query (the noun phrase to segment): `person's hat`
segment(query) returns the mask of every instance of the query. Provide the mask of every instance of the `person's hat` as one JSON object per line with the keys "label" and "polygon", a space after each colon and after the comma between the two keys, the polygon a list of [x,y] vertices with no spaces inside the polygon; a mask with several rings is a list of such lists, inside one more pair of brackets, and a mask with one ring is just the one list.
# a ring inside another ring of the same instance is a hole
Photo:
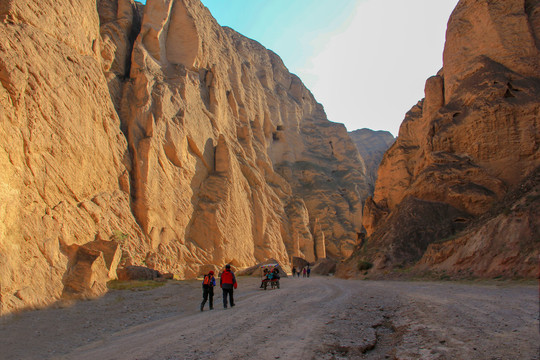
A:
{"label": "person's hat", "polygon": [[209,271],[210,276],[211,275],[214,275],[214,271],[210,270],[212,271]]}
{"label": "person's hat", "polygon": [[225,267],[226,269],[230,269],[231,267],[230,263],[229,265],[228,263]]}

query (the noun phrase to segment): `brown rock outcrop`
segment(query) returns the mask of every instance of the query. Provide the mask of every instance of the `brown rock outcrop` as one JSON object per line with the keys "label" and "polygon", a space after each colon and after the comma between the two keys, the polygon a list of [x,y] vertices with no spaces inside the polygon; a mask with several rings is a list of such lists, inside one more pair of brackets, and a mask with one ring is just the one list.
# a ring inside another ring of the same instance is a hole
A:
{"label": "brown rock outcrop", "polygon": [[147,267],[141,266],[134,266],[132,265],[118,270],[117,274],[118,276],[118,280],[122,281],[139,280],[153,280],[161,277],[161,274],[157,270],[151,269]]}
{"label": "brown rock outcrop", "polygon": [[394,143],[395,139],[390,132],[384,131],[374,131],[370,129],[359,129],[348,133],[349,134],[360,154],[360,155],[364,162],[366,170],[366,175],[371,192],[373,193],[377,177],[377,171],[384,154],[390,147]]}
{"label": "brown rock outcrop", "polygon": [[449,275],[461,277],[471,276],[488,277],[521,277],[532,278],[537,277],[540,257],[540,196],[540,167],[534,172],[492,209],[457,237],[444,242],[430,245],[416,267],[419,270],[427,270],[440,272]]}
{"label": "brown rock outcrop", "polygon": [[[484,214],[496,204],[528,174],[540,164],[540,105],[539,50],[536,39],[539,32],[537,17],[540,3],[520,0],[500,1],[477,1],[461,0],[449,20],[443,70],[426,82],[425,98],[408,112],[402,125],[396,142],[385,155],[380,165],[373,201],[367,201],[363,223],[370,237],[365,247],[380,250],[395,263],[417,259],[421,252],[413,258],[386,254],[384,249],[402,242],[401,230],[394,227],[392,219],[399,217],[400,207],[410,198],[439,203],[474,217]],[[443,240],[445,235],[438,233],[452,217],[440,215],[440,229],[422,230],[429,241]],[[477,260],[494,255],[477,253]],[[431,225],[435,218],[424,222]]]}
{"label": "brown rock outcrop", "polygon": [[184,277],[195,277],[210,266],[221,267],[227,262],[240,269],[274,257],[288,270],[290,257],[300,255],[314,260],[327,255],[338,258],[351,254],[361,229],[362,203],[368,193],[363,164],[343,125],[328,122],[323,110],[297,77],[289,73],[277,55],[230,29],[220,27],[198,0],[148,0],[145,7],[130,0],[71,1],[57,0],[33,4],[20,0],[4,0],[0,5],[0,159],[0,270],[2,311],[49,304],[64,293],[99,294],[104,288],[94,289],[87,280],[105,268],[103,279],[112,277],[118,257],[109,258],[106,248],[80,250],[80,265],[73,265],[69,250],[96,240],[117,240],[122,251],[121,266],[142,265]]}
{"label": "brown rock outcrop", "polygon": [[[73,245],[68,249],[69,259],[67,270],[63,277],[64,288],[63,293],[63,298],[88,298],[97,297],[107,292],[107,281],[112,279],[109,278],[110,269],[107,265],[102,252],[98,251],[86,246]],[[116,278],[116,272],[114,272],[114,278]]]}

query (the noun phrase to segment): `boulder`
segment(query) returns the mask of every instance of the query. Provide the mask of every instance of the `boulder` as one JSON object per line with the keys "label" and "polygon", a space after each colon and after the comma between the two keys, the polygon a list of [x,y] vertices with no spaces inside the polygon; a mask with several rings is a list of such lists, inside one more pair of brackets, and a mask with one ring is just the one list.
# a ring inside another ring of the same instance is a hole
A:
{"label": "boulder", "polygon": [[161,275],[159,271],[147,267],[141,266],[128,266],[128,267],[117,270],[118,276],[118,280],[122,281],[141,280],[154,280],[161,277]]}
{"label": "boulder", "polygon": [[330,275],[335,273],[336,272],[337,262],[331,259],[325,258],[323,259],[319,259],[312,265],[311,270],[311,274],[322,275]]}
{"label": "boulder", "polygon": [[107,288],[106,284],[109,280],[109,272],[102,252],[83,246],[74,245],[71,250],[73,254],[68,265],[68,269],[63,278],[64,285],[63,298],[91,298],[101,296],[107,292]]}

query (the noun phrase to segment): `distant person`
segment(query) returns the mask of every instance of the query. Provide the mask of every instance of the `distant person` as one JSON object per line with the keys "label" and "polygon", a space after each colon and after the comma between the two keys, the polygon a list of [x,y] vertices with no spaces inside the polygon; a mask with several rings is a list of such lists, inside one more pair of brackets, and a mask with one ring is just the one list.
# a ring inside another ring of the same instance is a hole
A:
{"label": "distant person", "polygon": [[305,267],[303,269],[303,277],[305,278],[307,274],[307,271]]}
{"label": "distant person", "polygon": [[299,278],[301,273],[301,269],[298,269],[297,272],[297,277]]}
{"label": "distant person", "polygon": [[228,306],[227,301],[227,295],[229,298],[230,306],[233,307],[235,306],[233,294],[235,288],[237,288],[237,284],[236,279],[234,274],[231,270],[230,264],[226,264],[225,271],[221,274],[220,279],[220,286],[223,292],[223,305],[226,310],[227,306]]}
{"label": "distant person", "polygon": [[306,271],[307,272],[307,276],[309,279],[311,270],[309,266],[309,264]]}
{"label": "distant person", "polygon": [[209,271],[209,273],[208,274],[204,276],[202,285],[203,291],[203,300],[200,306],[200,310],[203,312],[205,303],[209,300],[209,309],[213,311],[213,304],[214,288],[216,285],[216,283],[213,271]]}
{"label": "distant person", "polygon": [[293,279],[296,274],[296,269],[294,266],[292,269],[292,273]]}

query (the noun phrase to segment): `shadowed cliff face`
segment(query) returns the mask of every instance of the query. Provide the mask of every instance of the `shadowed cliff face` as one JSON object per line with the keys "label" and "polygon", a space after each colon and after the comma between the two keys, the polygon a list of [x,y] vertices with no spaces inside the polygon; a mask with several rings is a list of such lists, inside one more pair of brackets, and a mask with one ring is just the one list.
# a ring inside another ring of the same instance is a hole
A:
{"label": "shadowed cliff face", "polygon": [[364,161],[366,168],[366,173],[371,194],[374,190],[375,184],[377,177],[377,172],[381,161],[386,150],[394,143],[395,139],[390,132],[384,131],[375,131],[368,129],[359,129],[349,133],[349,135],[355,144],[361,157]]}
{"label": "shadowed cliff face", "polygon": [[[417,225],[417,236],[410,236],[409,252],[398,254],[389,249],[402,242],[401,229],[394,226],[401,213],[410,216],[422,213],[424,205],[406,206],[409,210],[404,212],[403,204],[413,197],[419,201],[440,204],[439,208],[459,215],[459,222],[468,223],[470,219],[484,214],[500,201],[540,164],[540,106],[539,49],[537,45],[539,3],[521,0],[501,1],[477,1],[461,0],[449,20],[443,68],[438,75],[426,80],[425,98],[410,110],[401,126],[398,139],[385,155],[380,166],[374,196],[366,202],[363,223],[370,237],[366,245],[369,253],[379,252],[378,258],[385,258],[385,264],[379,264],[380,269],[403,263],[411,264],[420,259],[429,242],[440,241],[453,235],[460,229],[447,226],[453,215],[429,216]],[[471,255],[484,269],[476,271],[473,259],[470,263],[473,272],[487,276],[498,273],[501,268],[491,264],[489,260],[493,253],[475,253],[471,250]],[[514,242],[510,251],[501,245],[495,252],[518,251],[522,248]],[[520,269],[520,274],[531,274],[530,268],[537,265],[528,261],[528,269]],[[522,231],[527,237],[525,243],[535,241],[531,231]],[[529,246],[520,256],[524,259],[533,256]],[[505,236],[491,231],[490,237]]]}
{"label": "shadowed cliff face", "polygon": [[143,265],[189,278],[231,262],[236,267],[246,267],[273,257],[287,268],[290,257],[299,256],[311,261],[321,257],[344,258],[352,253],[362,226],[362,204],[368,192],[363,163],[343,124],[329,123],[322,107],[297,77],[289,73],[277,55],[228,28],[220,27],[198,0],[148,0],[145,7],[130,0],[68,1],[48,1],[35,6],[23,0],[7,0],[0,3],[0,136],[2,140],[0,155],[0,265],[2,313],[18,308],[49,304],[63,294],[95,297],[106,291],[105,281],[115,276],[117,266]]}

